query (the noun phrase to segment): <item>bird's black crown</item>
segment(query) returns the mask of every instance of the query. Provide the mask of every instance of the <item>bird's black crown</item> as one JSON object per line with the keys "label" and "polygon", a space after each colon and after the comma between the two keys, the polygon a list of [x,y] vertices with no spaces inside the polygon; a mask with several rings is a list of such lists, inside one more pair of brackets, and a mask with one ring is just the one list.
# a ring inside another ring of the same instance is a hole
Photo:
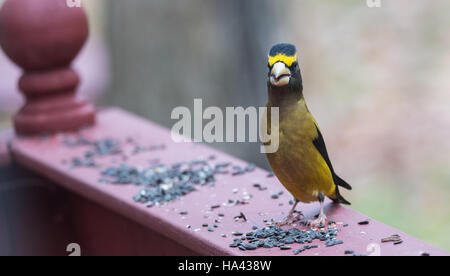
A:
{"label": "bird's black crown", "polygon": [[269,53],[270,56],[275,56],[279,54],[283,54],[287,56],[294,56],[296,53],[296,49],[295,45],[290,44],[286,43],[279,43],[281,44],[277,44],[273,45]]}

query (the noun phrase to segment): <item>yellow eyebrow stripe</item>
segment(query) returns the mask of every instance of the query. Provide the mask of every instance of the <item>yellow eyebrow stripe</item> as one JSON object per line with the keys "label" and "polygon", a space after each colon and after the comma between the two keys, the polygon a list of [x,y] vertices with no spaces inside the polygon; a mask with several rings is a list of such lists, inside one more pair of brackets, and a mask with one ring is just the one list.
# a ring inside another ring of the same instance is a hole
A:
{"label": "yellow eyebrow stripe", "polygon": [[268,56],[270,66],[273,66],[275,63],[280,61],[284,63],[289,67],[295,62],[297,61],[297,57],[296,55],[292,56],[287,56],[283,54],[279,54],[275,56]]}

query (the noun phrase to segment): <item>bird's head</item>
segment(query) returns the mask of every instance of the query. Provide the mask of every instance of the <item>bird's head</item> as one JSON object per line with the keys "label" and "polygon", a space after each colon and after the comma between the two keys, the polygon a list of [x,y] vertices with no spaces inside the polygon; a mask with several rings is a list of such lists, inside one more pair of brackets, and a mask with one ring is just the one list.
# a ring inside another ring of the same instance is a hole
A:
{"label": "bird's head", "polygon": [[273,45],[268,56],[268,66],[269,70],[268,77],[268,85],[270,90],[276,93],[276,91],[283,92],[299,93],[301,96],[302,88],[302,80],[299,66],[298,64],[296,48],[295,45],[284,43]]}

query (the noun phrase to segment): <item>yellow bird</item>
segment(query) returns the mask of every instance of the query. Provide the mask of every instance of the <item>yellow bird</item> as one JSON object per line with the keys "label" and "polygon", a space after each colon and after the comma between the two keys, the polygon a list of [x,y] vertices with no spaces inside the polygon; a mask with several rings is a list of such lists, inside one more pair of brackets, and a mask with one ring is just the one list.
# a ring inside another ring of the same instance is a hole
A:
{"label": "yellow bird", "polygon": [[338,187],[342,187],[351,190],[351,186],[339,177],[334,171],[327,152],[324,140],[317,123],[307,107],[303,94],[303,87],[301,74],[297,58],[296,47],[291,44],[276,44],[271,48],[268,59],[268,65],[269,69],[267,87],[268,85],[267,120],[261,122],[261,130],[271,134],[271,127],[278,122],[271,122],[271,107],[279,107],[279,113],[278,127],[279,133],[279,146],[276,152],[266,154],[271,167],[279,180],[294,197],[295,203],[286,219],[280,225],[294,221],[295,208],[299,202],[309,203],[315,201],[320,201],[320,213],[317,219],[308,222],[312,225],[324,224],[327,218],[323,211],[325,195],[337,203],[351,204],[340,195]]}

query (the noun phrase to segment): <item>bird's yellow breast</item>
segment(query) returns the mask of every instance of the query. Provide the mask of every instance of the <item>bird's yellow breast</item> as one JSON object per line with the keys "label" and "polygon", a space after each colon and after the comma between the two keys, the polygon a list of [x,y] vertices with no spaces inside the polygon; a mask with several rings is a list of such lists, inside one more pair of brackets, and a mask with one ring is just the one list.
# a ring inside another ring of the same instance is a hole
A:
{"label": "bird's yellow breast", "polygon": [[[288,191],[298,200],[306,203],[316,200],[320,192],[327,196],[333,194],[335,188],[331,172],[327,164],[319,152],[314,145],[313,141],[318,135],[315,125],[315,120],[309,111],[303,98],[296,103],[287,107],[280,108],[279,123],[279,147],[277,152],[267,154],[268,160],[275,174]],[[271,123],[275,124],[278,122],[270,122],[265,126],[260,127],[262,128],[266,127],[270,134],[271,128]]]}

